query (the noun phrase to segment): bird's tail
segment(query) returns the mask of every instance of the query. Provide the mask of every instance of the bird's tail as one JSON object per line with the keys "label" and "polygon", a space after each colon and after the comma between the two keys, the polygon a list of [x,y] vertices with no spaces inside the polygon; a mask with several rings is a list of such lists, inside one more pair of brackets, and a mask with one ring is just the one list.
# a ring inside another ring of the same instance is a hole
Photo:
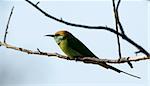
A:
{"label": "bird's tail", "polygon": [[119,73],[123,73],[131,76],[136,78],[141,79],[141,77],[134,75],[131,74],[123,71],[112,66],[105,63],[105,62],[103,63],[99,63],[99,65],[107,69],[110,69],[115,71]]}

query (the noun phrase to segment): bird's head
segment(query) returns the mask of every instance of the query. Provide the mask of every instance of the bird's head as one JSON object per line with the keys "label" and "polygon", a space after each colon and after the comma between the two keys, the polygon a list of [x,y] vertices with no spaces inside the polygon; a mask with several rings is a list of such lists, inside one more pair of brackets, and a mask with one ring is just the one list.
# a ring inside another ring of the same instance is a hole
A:
{"label": "bird's head", "polygon": [[57,43],[58,44],[59,44],[63,41],[70,38],[71,36],[72,38],[72,34],[70,32],[66,31],[62,30],[64,31],[59,31],[57,32],[53,35],[46,35],[44,36],[54,37],[54,38]]}

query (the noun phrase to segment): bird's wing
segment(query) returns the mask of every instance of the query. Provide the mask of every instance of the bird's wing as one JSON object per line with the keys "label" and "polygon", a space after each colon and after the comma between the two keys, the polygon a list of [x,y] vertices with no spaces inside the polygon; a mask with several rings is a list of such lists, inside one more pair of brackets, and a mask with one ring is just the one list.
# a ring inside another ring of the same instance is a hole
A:
{"label": "bird's wing", "polygon": [[91,57],[95,57],[95,55],[84,45],[81,41],[74,37],[69,40],[67,41],[70,43],[68,43],[70,47],[74,50],[78,52],[83,56]]}

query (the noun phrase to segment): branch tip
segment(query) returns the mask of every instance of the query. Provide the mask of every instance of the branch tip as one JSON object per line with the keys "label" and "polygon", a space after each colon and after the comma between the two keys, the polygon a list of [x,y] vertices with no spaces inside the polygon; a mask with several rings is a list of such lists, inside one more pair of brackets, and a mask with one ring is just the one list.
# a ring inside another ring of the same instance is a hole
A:
{"label": "branch tip", "polygon": [[118,0],[117,7],[116,5],[116,10],[118,10],[121,0]]}
{"label": "branch tip", "polygon": [[41,2],[39,1],[35,4],[37,5]]}
{"label": "branch tip", "polygon": [[14,5],[11,10],[11,13],[10,13],[8,21],[6,26],[4,38],[4,43],[6,43],[6,39],[7,37],[8,31],[10,20],[12,16],[14,8]]}
{"label": "branch tip", "polygon": [[132,67],[133,69],[133,66],[131,62],[129,60],[130,57],[127,57],[128,62],[127,62],[131,69]]}

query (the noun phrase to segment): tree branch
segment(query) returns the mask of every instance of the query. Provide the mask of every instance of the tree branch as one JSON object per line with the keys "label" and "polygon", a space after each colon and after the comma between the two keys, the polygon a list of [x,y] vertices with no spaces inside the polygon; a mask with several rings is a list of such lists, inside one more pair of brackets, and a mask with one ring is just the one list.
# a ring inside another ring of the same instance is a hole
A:
{"label": "tree branch", "polygon": [[[119,32],[118,29],[118,25],[117,21],[120,21],[116,19],[118,19],[116,15],[117,11],[116,13],[115,5],[115,1],[113,0],[112,0],[114,13],[115,19],[115,21],[116,31]],[[119,58],[120,60],[122,56],[121,55],[121,48],[119,36],[117,33],[117,38],[118,48]],[[119,6],[119,5],[118,4],[118,6]]]}
{"label": "tree branch", "polygon": [[[143,60],[150,59],[150,56],[138,56],[134,57],[122,57],[118,63],[118,60],[119,59],[113,59],[115,60],[111,59],[104,59],[94,58],[88,57],[78,58],[78,62],[79,61],[86,63],[95,64],[99,65],[100,62],[113,63],[117,63],[117,64],[122,63],[128,62],[131,61],[138,61]],[[35,51],[19,47],[14,46],[6,43],[7,42],[1,42],[0,40],[0,45],[5,47],[9,49],[11,49],[22,52],[29,54],[39,55],[46,56],[50,57],[53,56],[64,59],[68,60],[72,60],[76,61],[76,59],[68,59],[68,57],[57,53],[51,53],[40,51],[38,48],[37,51]],[[134,45],[139,48],[141,48],[142,51],[143,48],[142,47],[138,45],[126,36],[125,36],[120,33],[119,33],[112,29],[107,27],[105,29],[107,28],[107,30],[119,35],[120,36],[124,39],[128,41],[130,43]],[[85,26],[85,28],[86,28],[90,27],[94,29],[94,27],[89,26]],[[81,26],[82,28],[82,25],[79,25],[79,27]],[[100,27],[96,27],[97,29]]]}
{"label": "tree branch", "polygon": [[[117,24],[118,24],[122,34],[125,35],[125,33],[123,29],[123,27],[121,23],[119,18],[119,14],[118,11],[121,0],[118,0],[118,2],[116,8],[115,10],[114,8],[116,19],[117,17]],[[114,4],[116,2],[113,0]]]}
{"label": "tree branch", "polygon": [[118,10],[121,0],[118,0],[116,8],[116,10]]}
{"label": "tree branch", "polygon": [[102,26],[92,26],[77,24],[68,22],[61,19],[59,19],[47,13],[40,8],[36,5],[31,2],[32,1],[26,0],[25,1],[27,2],[37,9],[38,10],[47,17],[52,19],[58,22],[71,26],[83,28],[90,29],[94,29],[105,30],[111,32],[115,34],[117,34],[125,40],[130,43],[138,49],[142,51],[140,52],[142,52],[149,57],[150,55],[144,48],[136,43],[128,37],[125,35],[123,35],[120,33],[111,28]]}
{"label": "tree branch", "polygon": [[[118,29],[118,24],[120,27],[121,32],[124,36],[125,34],[125,33],[122,27],[121,23],[119,19],[118,11],[119,5],[121,1],[121,0],[118,1],[117,6],[116,8],[115,5],[115,0],[112,0],[113,5],[113,9],[115,18],[116,30],[118,32],[119,32]],[[119,36],[117,33],[117,38],[118,48],[119,58],[118,62],[120,60],[122,56],[121,53],[121,46]],[[128,62],[129,66],[132,68],[133,68],[133,64],[132,66],[131,62]]]}
{"label": "tree branch", "polygon": [[[0,40],[0,46],[3,46],[9,49],[11,49],[22,52],[29,54],[33,54],[38,55],[46,56],[50,57],[53,56],[64,59],[69,60],[80,61],[86,63],[101,65],[100,63],[104,62],[109,63],[122,63],[133,61],[137,61],[142,60],[150,59],[149,53],[148,52],[148,56],[142,56],[130,57],[126,57],[120,58],[120,61],[118,62],[118,58],[117,60],[109,59],[103,59],[88,57],[81,57],[77,59],[73,58],[74,59],[69,59],[69,57],[67,57],[67,56],[56,53],[52,53],[44,52],[40,50],[37,47],[37,50],[35,51],[19,47],[14,46],[6,43],[7,32],[9,24],[11,17],[11,16],[13,12],[14,7],[13,7],[10,14],[7,25],[4,38],[4,42],[1,42]],[[107,28],[107,30],[116,34],[117,34],[118,38],[120,36],[125,39],[129,42],[133,42],[130,44],[134,44],[134,42],[125,35],[123,35],[117,31],[113,30],[113,29],[105,27],[105,29]],[[72,24],[72,26],[76,25],[77,27],[81,27],[79,26],[86,28],[90,27],[92,26],[81,25],[73,24],[68,22],[66,23]],[[123,71],[119,70],[120,72],[118,73],[122,72],[131,76],[138,78],[140,78],[140,77],[132,75]],[[135,43],[136,45],[134,46],[139,46],[139,48],[142,48],[141,51],[143,48]],[[60,19],[62,23],[66,22],[62,20],[62,18]],[[54,18],[56,17],[51,16]],[[94,29],[93,26],[92,29]],[[99,28],[98,26],[97,30]],[[117,69],[115,68],[114,68],[115,70]],[[27,1],[29,0],[25,0]],[[35,6],[37,6],[36,4]]]}
{"label": "tree branch", "polygon": [[5,31],[4,39],[4,43],[6,43],[6,39],[8,31],[9,25],[10,20],[13,13],[14,5],[11,10],[11,11],[7,24]]}
{"label": "tree branch", "polygon": [[41,2],[39,1],[35,4],[37,5]]}
{"label": "tree branch", "polygon": [[19,47],[14,46],[6,43],[4,43],[0,41],[0,45],[5,47],[9,49],[11,49],[22,52],[29,54],[39,55],[44,56],[52,57],[53,56],[63,59],[70,60],[78,61],[86,63],[95,64],[99,65],[100,62],[112,63],[116,64],[123,63],[131,61],[138,61],[143,60],[150,59],[150,55],[149,57],[145,56],[141,56],[129,57],[122,57],[118,63],[118,59],[102,59],[96,58],[86,57],[78,58],[78,60],[74,59],[69,59],[67,56],[56,53],[51,53],[40,51],[39,49],[36,51],[31,50]]}

